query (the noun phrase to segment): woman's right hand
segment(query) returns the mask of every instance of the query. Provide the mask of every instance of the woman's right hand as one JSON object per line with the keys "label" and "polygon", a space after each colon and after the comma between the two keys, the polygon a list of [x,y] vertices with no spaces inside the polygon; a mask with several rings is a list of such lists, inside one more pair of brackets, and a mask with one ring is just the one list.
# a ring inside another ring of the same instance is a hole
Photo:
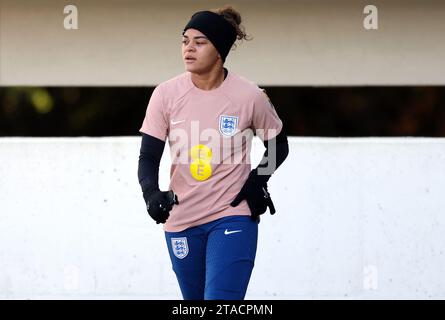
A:
{"label": "woman's right hand", "polygon": [[157,224],[161,223],[165,223],[168,218],[170,214],[169,213],[173,207],[174,204],[179,204],[178,198],[176,194],[172,190],[168,191],[161,191],[157,190],[148,196],[146,203],[147,210],[150,216],[155,220]]}

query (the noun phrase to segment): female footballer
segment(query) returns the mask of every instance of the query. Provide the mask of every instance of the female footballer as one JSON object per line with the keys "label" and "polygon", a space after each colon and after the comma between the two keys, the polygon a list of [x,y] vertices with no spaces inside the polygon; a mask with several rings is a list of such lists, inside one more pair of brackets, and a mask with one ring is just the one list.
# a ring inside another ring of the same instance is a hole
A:
{"label": "female footballer", "polygon": [[[244,300],[255,259],[257,244],[259,218],[268,208],[272,215],[275,211],[267,186],[267,181],[288,155],[288,144],[282,123],[265,91],[252,82],[228,70],[223,66],[229,52],[237,39],[247,39],[242,27],[240,14],[230,5],[216,10],[195,12],[184,28],[182,34],[182,58],[185,65],[185,72],[156,86],[151,96],[141,128],[142,138],[139,160],[138,176],[149,215],[158,223],[163,224],[169,254],[183,298],[189,300],[213,299]],[[160,191],[158,181],[159,165],[168,136],[172,162],[171,166],[169,191]],[[250,156],[250,144],[254,134],[263,141],[266,150],[259,165],[251,171]]]}

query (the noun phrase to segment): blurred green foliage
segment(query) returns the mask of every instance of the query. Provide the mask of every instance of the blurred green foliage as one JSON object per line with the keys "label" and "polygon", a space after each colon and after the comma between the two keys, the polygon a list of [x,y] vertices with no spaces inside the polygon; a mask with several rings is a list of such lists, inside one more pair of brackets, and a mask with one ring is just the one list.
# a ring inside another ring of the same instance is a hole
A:
{"label": "blurred green foliage", "polygon": [[[423,87],[266,87],[267,93],[284,123],[288,135],[303,136],[416,136],[445,137],[445,87],[437,86]],[[0,87],[0,136],[107,136],[138,135],[153,88],[100,87]]]}
{"label": "blurred green foliage", "polygon": [[153,88],[126,88],[104,87],[50,87],[46,88],[34,87],[1,87],[0,92],[0,136],[103,136],[126,135],[137,135]]}

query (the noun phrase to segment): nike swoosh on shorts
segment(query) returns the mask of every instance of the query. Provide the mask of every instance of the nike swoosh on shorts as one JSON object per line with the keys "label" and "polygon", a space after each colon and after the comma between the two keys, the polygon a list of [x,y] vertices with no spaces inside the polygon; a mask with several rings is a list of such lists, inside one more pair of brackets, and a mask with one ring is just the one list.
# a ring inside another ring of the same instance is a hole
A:
{"label": "nike swoosh on shorts", "polygon": [[229,231],[226,229],[224,233],[226,235],[228,235],[234,233],[242,232],[242,230],[239,230]]}

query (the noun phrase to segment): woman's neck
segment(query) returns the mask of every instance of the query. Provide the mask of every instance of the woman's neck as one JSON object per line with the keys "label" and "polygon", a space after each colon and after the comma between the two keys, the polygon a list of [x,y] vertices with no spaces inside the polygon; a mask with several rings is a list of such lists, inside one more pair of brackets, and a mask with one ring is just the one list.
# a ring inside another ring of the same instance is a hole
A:
{"label": "woman's neck", "polygon": [[223,67],[223,68],[219,70],[214,72],[210,72],[206,74],[200,74],[192,73],[191,77],[194,84],[194,85],[200,89],[205,90],[212,90],[218,88],[226,78],[228,72],[226,68]]}

